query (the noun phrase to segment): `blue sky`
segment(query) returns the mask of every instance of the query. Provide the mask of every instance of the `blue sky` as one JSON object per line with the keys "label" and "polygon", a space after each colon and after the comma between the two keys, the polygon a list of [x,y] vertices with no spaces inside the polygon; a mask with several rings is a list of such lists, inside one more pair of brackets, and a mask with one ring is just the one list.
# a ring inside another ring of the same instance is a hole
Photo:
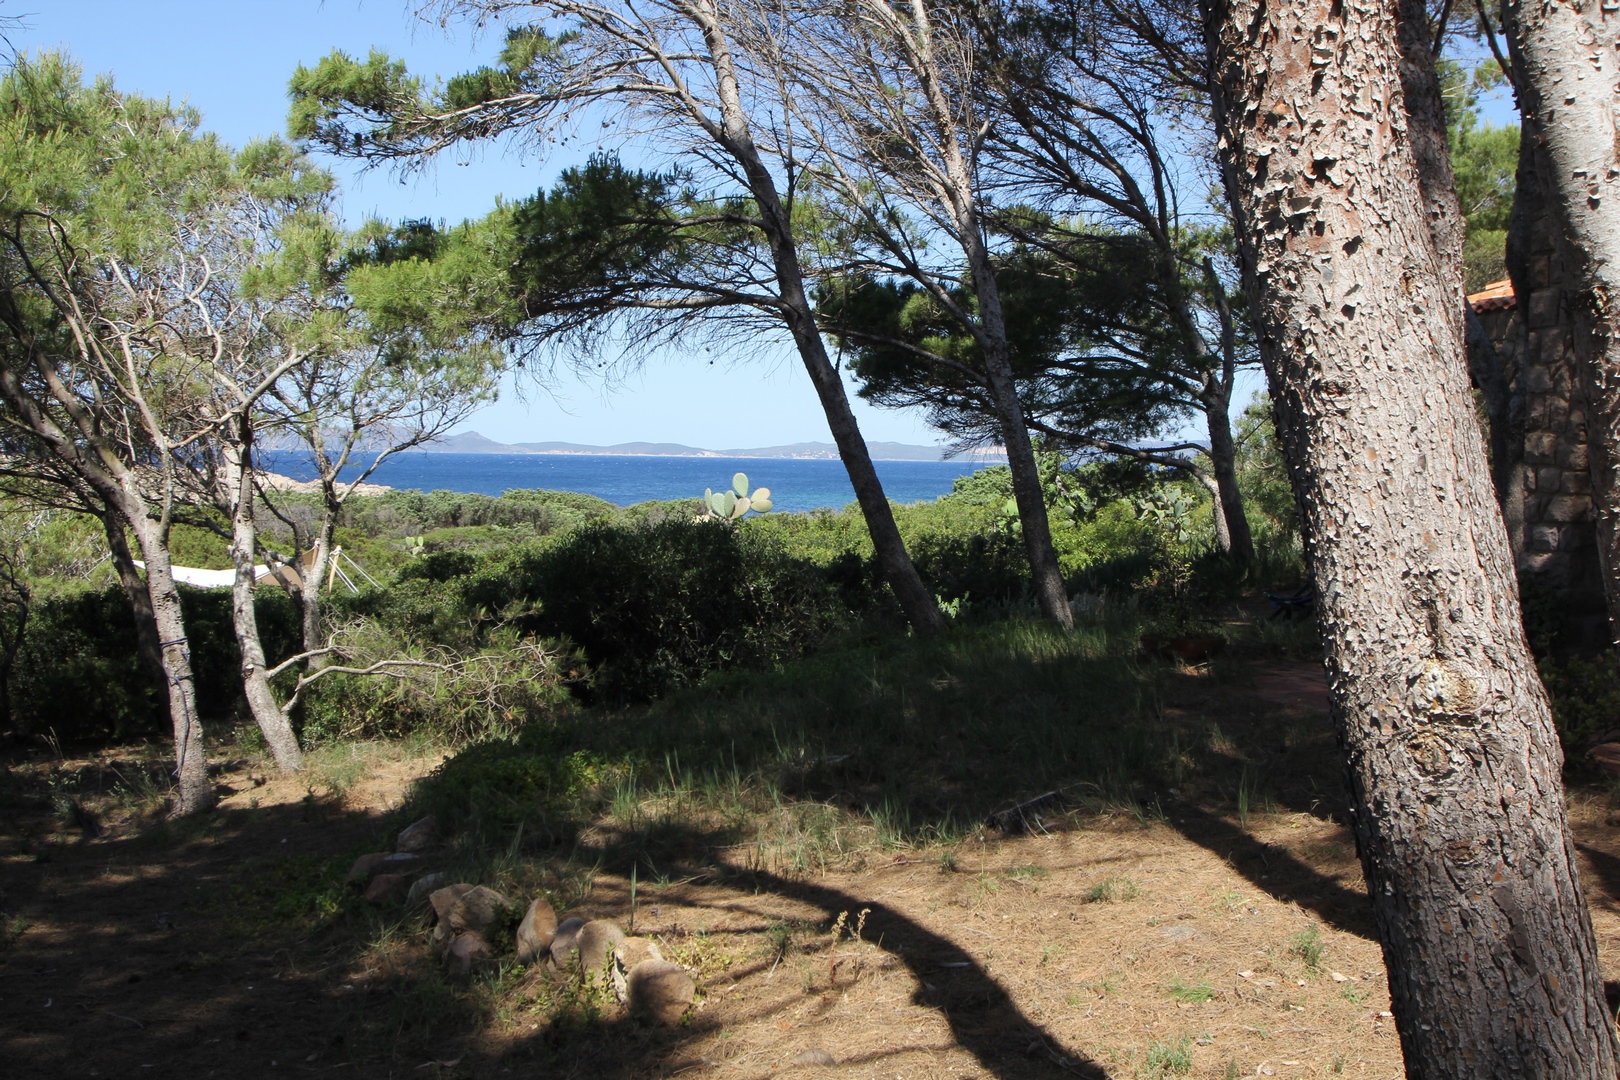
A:
{"label": "blue sky", "polygon": [[[500,45],[496,38],[475,39],[460,27],[451,33],[412,17],[409,0],[0,0],[0,14],[22,18],[26,27],[9,35],[18,50],[66,48],[92,73],[111,72],[122,88],[188,102],[202,111],[206,127],[235,144],[285,129],[287,79],[299,63],[312,64],[335,47],[362,56],[374,46],[404,59],[419,76],[449,76],[487,59]],[[612,391],[568,375],[549,388],[513,385],[465,426],[502,442],[556,440],[598,444],[643,440],[726,448],[831,440],[809,380],[786,341],[762,341],[753,357],[709,363],[706,358],[674,354],[658,356]],[[348,161],[328,161],[344,187],[343,213],[354,224],[369,216],[455,220],[483,214],[500,194],[518,198],[550,184],[560,169],[581,159],[589,147],[554,160],[536,162],[496,147],[438,161],[410,178],[379,170],[364,173]],[[873,409],[853,397],[867,439],[930,444],[941,441],[916,413]],[[1492,123],[1517,122],[1505,92],[1496,93],[1485,112]],[[1262,384],[1255,374],[1244,379],[1238,409]]]}
{"label": "blue sky", "polygon": [[[375,46],[404,59],[417,74],[449,76],[485,60],[500,46],[497,38],[472,39],[463,29],[452,33],[413,18],[406,0],[0,0],[0,14],[24,19],[25,28],[8,35],[18,50],[65,48],[91,73],[111,72],[123,89],[186,101],[202,111],[205,126],[235,144],[285,130],[287,80],[298,63],[312,64],[335,47],[361,56]],[[464,426],[500,441],[556,440],[598,444],[645,440],[729,449],[831,439],[813,389],[796,356],[782,341],[764,341],[754,357],[709,363],[706,357],[663,355],[610,394],[599,385],[564,376],[550,392],[535,386],[513,387]],[[360,172],[351,162],[327,161],[343,183],[345,216],[353,223],[370,216],[456,220],[485,213],[499,193],[518,198],[552,182],[557,172],[584,154],[541,163],[493,148],[440,161],[419,175],[403,178],[387,171]],[[874,409],[856,401],[856,411],[867,439],[931,444],[940,439],[916,414]]]}

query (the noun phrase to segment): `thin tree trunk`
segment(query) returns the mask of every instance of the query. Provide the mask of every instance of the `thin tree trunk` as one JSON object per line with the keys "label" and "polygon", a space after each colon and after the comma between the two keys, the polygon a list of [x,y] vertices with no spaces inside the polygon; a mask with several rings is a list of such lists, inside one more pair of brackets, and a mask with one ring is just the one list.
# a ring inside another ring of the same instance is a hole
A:
{"label": "thin tree trunk", "polygon": [[[24,389],[17,369],[0,364],[0,397],[12,412],[69,469],[93,489],[98,497],[134,529],[146,566],[145,582],[158,635],[175,740],[177,786],[173,816],[183,816],[209,809],[215,800],[208,778],[202,727],[197,708],[182,606],[172,574],[168,545],[167,508],[157,521],[147,516],[147,506],[133,472],[113,454],[86,453],[80,444],[67,436]],[[51,393],[60,400],[68,399],[48,359],[37,353],[30,357],[34,367],[52,384]],[[87,422],[78,431],[88,430]]]}
{"label": "thin tree trunk", "polygon": [[1347,760],[1358,843],[1389,975],[1392,1004],[1410,1077],[1616,1077],[1616,1044],[1565,814],[1560,749],[1550,710],[1523,636],[1513,566],[1488,473],[1465,367],[1459,299],[1437,253],[1409,142],[1391,8],[1327,0],[1268,6],[1261,0],[1205,0],[1216,119],[1253,312],[1304,525],[1336,723]]}
{"label": "thin tree trunk", "polygon": [[1196,477],[1205,487],[1212,499],[1212,521],[1217,550],[1226,553],[1231,551],[1232,544],[1227,517],[1221,505],[1221,489],[1213,475],[1202,473]]}
{"label": "thin tree trunk", "polygon": [[172,815],[178,817],[210,809],[215,799],[209,778],[201,719],[197,713],[194,680],[180,596],[174,580],[167,543],[160,525],[143,516],[132,522],[144,558],[147,588],[159,640],[168,689],[176,755],[176,800]]}
{"label": "thin tree trunk", "polygon": [[1255,555],[1252,534],[1246,514],[1236,467],[1236,444],[1231,432],[1230,408],[1237,367],[1236,323],[1228,301],[1226,290],[1217,273],[1213,258],[1205,257],[1204,268],[1207,284],[1218,315],[1221,330],[1219,373],[1209,368],[1209,351],[1195,319],[1186,304],[1184,290],[1177,288],[1178,304],[1184,327],[1205,363],[1206,371],[1201,399],[1210,440],[1210,456],[1216,487],[1215,511],[1217,523],[1217,546],[1245,563],[1253,562]]}
{"label": "thin tree trunk", "polygon": [[1505,471],[1512,456],[1507,444],[1509,433],[1508,410],[1510,394],[1501,360],[1465,294],[1464,251],[1467,225],[1458,201],[1445,121],[1443,97],[1435,65],[1435,38],[1424,0],[1399,0],[1397,15],[1401,55],[1400,72],[1411,146],[1433,241],[1445,276],[1445,286],[1457,294],[1456,313],[1462,321],[1467,367],[1485,402],[1494,487],[1500,503],[1510,486]]}
{"label": "thin tree trunk", "polygon": [[1228,401],[1223,395],[1204,407],[1210,444],[1211,473],[1214,484],[1214,515],[1216,523],[1217,548],[1244,562],[1254,561],[1255,553],[1238,480],[1236,464],[1236,444],[1231,431]]}
{"label": "thin tree trunk", "polygon": [[762,161],[752,137],[738,87],[730,41],[711,8],[697,4],[688,12],[704,33],[716,77],[723,127],[710,133],[737,162],[758,205],[788,328],[818,395],[871,536],[875,558],[914,632],[931,635],[942,630],[945,622],[934,597],[921,580],[906,549],[850,405],[840,375],[827,356],[805,287],[791,220],[771,174]]}
{"label": "thin tree trunk", "polygon": [[239,647],[244,692],[250,711],[271,752],[278,769],[295,773],[303,768],[303,758],[287,715],[280,709],[266,675],[267,664],[259,632],[254,604],[256,529],[252,468],[252,427],[247,418],[239,416],[233,421],[237,429],[223,444],[225,496],[232,518],[232,538],[230,551],[235,572],[232,585],[232,619]]}
{"label": "thin tree trunk", "polygon": [[[948,99],[934,51],[934,32],[926,4],[913,0],[909,6],[912,38],[904,46],[929,105],[945,173],[936,197],[949,216],[968,267],[978,307],[978,334],[988,388],[1000,427],[1036,599],[1043,615],[1070,630],[1075,623],[1053,541],[1038,465],[1012,367],[1007,329],[993,262],[987,248],[979,214],[975,179],[957,127],[960,117]],[[896,25],[895,32],[904,38],[908,31]]]}
{"label": "thin tree trunk", "polygon": [[1566,239],[1563,252],[1581,285],[1577,308],[1579,354],[1591,415],[1587,426],[1598,545],[1613,638],[1620,638],[1620,150],[1616,106],[1620,98],[1620,24],[1612,5],[1545,0],[1527,5],[1509,0],[1504,5],[1520,105],[1547,165],[1539,178],[1557,206]]}
{"label": "thin tree trunk", "polygon": [[1032,582],[1042,615],[1071,630],[1075,622],[1052,538],[1039,469],[1008,356],[1006,331],[999,295],[986,253],[980,249],[976,259],[970,251],[975,289],[979,299],[981,322],[988,346],[983,351],[987,380],[1002,434]]}
{"label": "thin tree trunk", "polygon": [[[330,567],[336,520],[341,508],[334,500],[331,488],[336,482],[335,478],[324,486],[326,500],[322,518],[314,538],[312,563],[306,568],[301,558],[298,564],[301,579],[300,598],[304,652],[312,652],[322,649],[326,643],[323,631],[321,609],[321,587]],[[330,661],[326,655],[317,655],[309,658],[305,666],[311,671],[318,670]]]}
{"label": "thin tree trunk", "polygon": [[112,561],[131,606],[135,629],[138,659],[157,690],[157,699],[166,713],[169,706],[169,683],[165,673],[159,634],[146,582],[135,562],[123,530],[123,520],[115,511],[108,509],[100,514]]}

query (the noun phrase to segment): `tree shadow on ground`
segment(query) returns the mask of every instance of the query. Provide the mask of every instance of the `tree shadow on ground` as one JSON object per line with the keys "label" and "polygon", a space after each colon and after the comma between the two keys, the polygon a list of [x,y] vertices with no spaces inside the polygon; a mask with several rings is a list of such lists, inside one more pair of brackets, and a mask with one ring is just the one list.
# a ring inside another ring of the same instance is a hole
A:
{"label": "tree shadow on ground", "polygon": [[1282,848],[1256,839],[1252,834],[1220,816],[1193,805],[1177,805],[1175,826],[1186,838],[1217,855],[1255,887],[1283,903],[1293,902],[1312,912],[1333,928],[1371,940],[1378,940],[1371,904],[1365,892],[1348,888]]}
{"label": "tree shadow on ground", "polygon": [[[386,954],[386,944],[415,938],[422,917],[378,914],[342,887],[342,872],[357,854],[383,846],[400,819],[310,799],[301,804],[226,811],[114,840],[78,840],[24,850],[10,837],[0,907],[6,915],[6,944],[0,951],[0,1049],[8,1079],[135,1074],[156,1068],[201,1077],[282,1071],[382,1077],[426,1067],[425,1075],[486,1075],[527,1059],[604,1080],[668,1074],[702,1063],[688,1045],[713,1023],[701,1012],[690,1026],[666,1030],[625,1020],[554,1026],[467,1058],[468,1039],[487,1022],[492,994],[520,975],[504,971],[470,987],[455,987],[420,947]],[[865,938],[906,968],[917,982],[913,1003],[940,1011],[957,1045],[972,1054],[986,1074],[1000,1078],[1106,1077],[1095,1063],[1062,1055],[1055,1042],[971,956],[891,907],[826,885],[759,871],[731,871],[708,858],[724,838],[710,831],[664,827],[655,842],[664,870],[678,878],[721,879],[735,898],[766,892],[815,908],[831,923],[839,912],[868,909]],[[608,847],[542,853],[602,864],[647,847],[647,837],[627,833]],[[844,1064],[873,1066],[895,1054],[940,1047],[900,1046],[850,1055]],[[699,856],[685,863],[664,857],[673,850]]]}
{"label": "tree shadow on ground", "polygon": [[[419,945],[420,920],[369,910],[340,881],[355,855],[385,847],[396,819],[311,797],[300,804],[228,811],[132,837],[24,847],[5,841],[0,900],[9,944],[0,951],[0,1057],[16,1064],[7,1077],[139,1073],[146,1064],[201,1076],[242,1074],[243,1062],[359,1076],[393,1076],[438,1062],[465,1061],[438,1072],[483,1075],[529,1059],[555,1072],[623,1080],[706,1065],[691,1045],[712,1020],[700,1012],[690,1028],[662,1029],[621,1021],[557,1024],[496,1044],[480,1038],[481,1057],[466,1057],[470,1037],[489,1027],[501,997],[526,975],[506,970],[466,988],[453,987]],[[957,1045],[995,1078],[1108,1075],[1097,1062],[1065,1056],[1057,1042],[974,957],[893,907],[816,881],[723,865],[714,854],[736,838],[726,831],[664,821],[610,836],[583,820],[525,832],[491,828],[484,858],[510,841],[511,856],[621,870],[654,864],[663,875],[725,885],[736,895],[767,893],[813,908],[825,925],[842,913],[869,909],[866,934],[915,981],[911,1003],[939,1011]],[[1273,898],[1298,902],[1341,930],[1373,937],[1367,898],[1222,816],[1218,788],[1248,769],[1275,769],[1290,780],[1277,795],[1284,807],[1319,813],[1321,778],[1338,778],[1326,717],[1233,711],[1242,687],[1228,684],[1205,703],[1194,695],[1176,729],[1186,735],[1218,719],[1231,745],[1204,762],[1219,775],[1198,798],[1171,802],[1173,826]],[[844,766],[811,765],[798,774],[799,796],[859,810],[881,805],[891,792],[856,768],[917,746],[918,722],[903,720],[908,695],[897,693],[896,717]],[[1042,739],[1070,716],[1076,676],[1045,660],[1017,673],[1023,710],[1051,716],[1051,724],[1022,730],[998,763],[999,775],[1041,783],[1057,758]],[[917,815],[978,822],[988,815],[988,797],[973,783],[894,788],[916,798]],[[1142,765],[1126,784],[1147,802],[1168,791],[1169,778],[1150,765],[1162,727],[1117,740],[1074,744],[1070,758],[1095,745]],[[924,726],[937,761],[975,760],[975,736],[994,744],[993,735]],[[922,672],[940,699],[931,719],[952,716],[964,697],[930,668]],[[779,747],[761,739],[753,761],[731,744],[730,767],[752,776]],[[873,1067],[889,1050],[846,1061]],[[1289,749],[1297,727],[1309,753]]]}

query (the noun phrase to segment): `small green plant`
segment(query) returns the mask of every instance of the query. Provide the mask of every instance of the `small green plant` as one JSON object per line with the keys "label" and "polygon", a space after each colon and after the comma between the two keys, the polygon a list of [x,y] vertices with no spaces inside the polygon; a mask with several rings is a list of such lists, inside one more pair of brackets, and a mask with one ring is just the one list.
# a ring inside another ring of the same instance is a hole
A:
{"label": "small green plant", "polygon": [[1251,813],[1257,811],[1263,814],[1275,813],[1276,807],[1275,801],[1269,793],[1263,790],[1258,779],[1251,774],[1245,766],[1240,775],[1237,793],[1237,809],[1240,825],[1247,830]]}
{"label": "small green plant", "polygon": [[1358,1006],[1362,1005],[1366,999],[1366,995],[1365,991],[1354,986],[1346,986],[1342,992],[1342,996],[1353,1005]]}
{"label": "small green plant", "polygon": [[1015,867],[1007,871],[1007,876],[1012,879],[1019,880],[1038,880],[1049,876],[1049,870],[1034,863],[1021,866]]}
{"label": "small green plant", "polygon": [[1178,975],[1167,988],[1169,994],[1178,1001],[1186,1003],[1203,1003],[1213,1000],[1216,996],[1215,988],[1207,983],[1190,984],[1185,982]]}
{"label": "small green plant", "polygon": [[1296,934],[1290,939],[1288,953],[1302,961],[1307,971],[1314,973],[1319,969],[1324,948],[1319,929],[1313,926]]}
{"label": "small green plant", "polygon": [[[1083,980],[1078,984],[1084,989],[1096,994],[1100,998],[1106,998],[1117,992],[1120,984],[1120,976],[1116,973],[1111,973],[1098,980]],[[1072,996],[1069,1005],[1079,1005],[1078,996]]]}
{"label": "small green plant", "polygon": [[1143,1076],[1154,1079],[1185,1075],[1192,1070],[1192,1044],[1190,1039],[1184,1036],[1173,1040],[1154,1040],[1149,1043],[1144,1062]]}
{"label": "small green plant", "polygon": [[1098,902],[1111,903],[1124,902],[1136,899],[1142,894],[1139,886],[1130,878],[1116,875],[1108,878],[1094,885],[1085,895],[1086,901],[1094,903]]}
{"label": "small green plant", "polygon": [[795,950],[799,936],[808,928],[803,922],[779,920],[769,924],[764,935],[767,948],[767,955],[772,959],[773,964],[779,962]]}
{"label": "small green plant", "polygon": [[940,873],[955,873],[960,871],[960,862],[955,852],[947,851],[941,854],[938,859]]}
{"label": "small green plant", "polygon": [[762,514],[770,512],[773,507],[770,489],[761,487],[750,492],[748,477],[744,472],[734,474],[732,488],[718,493],[706,488],[704,496],[704,510],[707,517],[730,523],[738,522],[750,511]]}

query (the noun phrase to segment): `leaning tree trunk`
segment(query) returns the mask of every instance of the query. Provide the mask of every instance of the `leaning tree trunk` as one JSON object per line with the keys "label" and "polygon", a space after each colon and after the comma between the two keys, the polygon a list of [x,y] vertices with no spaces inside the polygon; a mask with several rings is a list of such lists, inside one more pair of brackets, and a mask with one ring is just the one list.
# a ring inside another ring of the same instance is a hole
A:
{"label": "leaning tree trunk", "polygon": [[[984,350],[986,377],[1003,440],[1034,590],[1042,615],[1068,629],[1073,629],[1074,619],[1053,541],[1037,460],[1006,350],[1006,333],[994,285],[985,286],[975,273],[984,328],[992,346]],[[987,268],[983,278],[992,277]]]}
{"label": "leaning tree trunk", "polygon": [[828,358],[805,287],[791,218],[754,142],[740,92],[731,43],[715,12],[696,4],[687,13],[703,32],[716,78],[722,125],[715,138],[737,163],[759,207],[761,226],[769,247],[785,321],[821,403],[871,536],[876,560],[912,628],[921,635],[942,631],[945,622],[933,595],[922,582],[907,551],[850,405],[840,374]]}
{"label": "leaning tree trunk", "polygon": [[230,552],[235,572],[232,585],[232,621],[239,647],[244,693],[255,722],[266,741],[277,767],[285,771],[300,771],[304,761],[289,719],[278,704],[266,673],[268,668],[259,632],[254,601],[256,532],[251,446],[252,428],[246,417],[236,417],[236,438],[224,446],[226,498],[232,516],[232,538]]}
{"label": "leaning tree trunk", "polygon": [[1609,2],[1579,4],[1566,0],[1537,0],[1529,5],[1510,0],[1505,5],[1520,104],[1529,129],[1539,141],[1546,167],[1540,179],[1551,190],[1567,240],[1562,252],[1581,284],[1575,313],[1582,330],[1577,350],[1590,409],[1588,439],[1597,535],[1612,636],[1620,636],[1620,148],[1616,109],[1620,86],[1620,15]]}
{"label": "leaning tree trunk", "polygon": [[[873,542],[876,561],[911,626],[920,634],[938,633],[944,623],[936,600],[922,581],[908,553],[857,422],[838,371],[828,359],[801,286],[796,290],[802,305],[794,304],[793,334],[802,360],[814,386]],[[784,299],[792,303],[789,288],[783,285]]]}
{"label": "leaning tree trunk", "polygon": [[208,774],[201,720],[197,712],[194,679],[180,596],[174,580],[167,543],[159,524],[141,514],[131,520],[145,563],[147,589],[160,642],[162,659],[169,690],[170,711],[176,751],[176,799],[172,814],[178,817],[206,810],[213,805],[214,797]]}
{"label": "leaning tree trunk", "polygon": [[1213,512],[1218,550],[1229,554],[1246,563],[1254,560],[1254,546],[1239,485],[1236,463],[1236,445],[1231,429],[1228,398],[1223,394],[1204,404],[1209,442],[1214,501]]}
{"label": "leaning tree trunk", "polygon": [[1454,292],[1456,317],[1462,321],[1467,367],[1485,403],[1494,488],[1501,503],[1511,488],[1508,472],[1515,457],[1510,448],[1510,389],[1500,356],[1466,298],[1464,266],[1466,223],[1458,200],[1445,121],[1443,95],[1435,66],[1434,35],[1424,0],[1399,0],[1397,11],[1398,37],[1401,52],[1400,73],[1410,143],[1418,174],[1419,187],[1436,251],[1441,261],[1445,287]]}
{"label": "leaning tree trunk", "polygon": [[142,667],[157,690],[157,699],[166,713],[169,706],[169,682],[164,669],[161,642],[146,582],[136,564],[124,533],[122,519],[116,512],[109,509],[100,514],[112,561],[131,606],[136,636],[137,654]]}
{"label": "leaning tree trunk", "polygon": [[1458,301],[1431,234],[1407,131],[1393,12],[1387,5],[1325,0],[1268,6],[1261,0],[1205,0],[1216,120],[1252,308],[1307,540],[1336,724],[1347,759],[1358,845],[1385,956],[1408,1077],[1615,1077],[1616,1045],[1566,819],[1559,743],[1522,631],[1511,556],[1490,482],[1465,369]]}
{"label": "leaning tree trunk", "polygon": [[[332,489],[337,482],[334,476],[329,483],[324,484],[325,502],[322,517],[313,539],[311,563],[306,567],[301,558],[297,564],[301,580],[299,595],[301,611],[303,647],[305,652],[316,653],[325,647],[321,608],[321,587],[331,565],[336,521],[341,509]],[[311,656],[307,662],[308,670],[318,670],[328,663],[327,657],[323,654]]]}

